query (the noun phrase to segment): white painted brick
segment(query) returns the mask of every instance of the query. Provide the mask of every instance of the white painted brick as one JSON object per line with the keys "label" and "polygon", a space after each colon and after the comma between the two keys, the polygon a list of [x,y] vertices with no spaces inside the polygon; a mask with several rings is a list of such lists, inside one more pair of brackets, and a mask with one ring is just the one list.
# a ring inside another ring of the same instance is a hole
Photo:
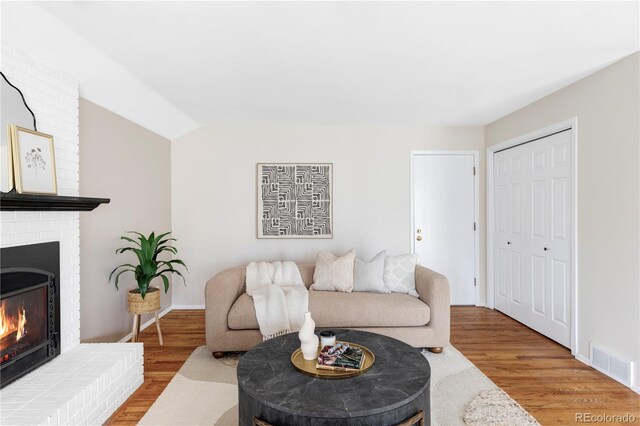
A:
{"label": "white painted brick", "polygon": [[[141,368],[143,361],[142,344],[121,343],[117,344],[81,344],[66,352],[27,376],[0,390],[0,424],[59,424],[63,425],[90,424],[101,424],[143,383],[143,372]],[[124,373],[118,369],[128,361],[130,366]],[[115,378],[123,375],[122,381],[114,380],[108,381],[107,377]],[[55,388],[55,392],[43,392],[43,390]],[[132,376],[133,369],[137,372]],[[103,385],[108,382],[108,387]]]}
{"label": "white painted brick", "polygon": [[72,170],[75,163],[77,163],[77,159],[72,159],[56,158],[56,167],[63,169],[70,170]]}
{"label": "white painted brick", "polygon": [[[31,231],[44,231],[52,229],[53,226],[51,221],[45,221],[42,220],[38,221],[23,222],[24,224],[28,224],[28,230]],[[4,225],[2,229],[4,230]]]}
{"label": "white painted brick", "polygon": [[15,241],[16,245],[22,245],[41,242],[40,237],[40,232],[25,232],[23,233],[15,233]]}
{"label": "white painted brick", "polygon": [[57,170],[57,176],[59,179],[72,180],[78,180],[79,178],[79,171],[75,170],[68,170],[61,169]]}
{"label": "white painted brick", "polygon": [[6,425],[7,424],[7,420],[5,420],[17,411],[14,409],[2,409],[4,410],[0,411],[0,424]]}
{"label": "white painted brick", "polygon": [[8,211],[3,211],[1,212],[0,213],[0,221],[3,223],[14,221],[16,216],[15,215],[16,212]]}
{"label": "white painted brick", "polygon": [[[56,155],[59,194],[74,196],[79,195],[79,150],[78,81],[69,76],[52,69],[22,54],[6,44],[2,44],[3,71],[13,83],[22,89],[28,103],[36,116],[39,130],[53,135]],[[63,353],[79,344],[79,293],[80,289],[79,276],[79,216],[75,211],[62,214],[55,212],[17,212],[13,215],[3,213],[1,218],[2,226],[0,233],[2,247],[57,240],[61,242],[61,264],[77,265],[60,277],[61,289],[61,309],[62,349]]]}
{"label": "white painted brick", "polygon": [[26,211],[18,211],[20,212],[15,212],[16,220],[19,221],[29,221],[40,220],[41,218],[41,212],[35,211],[36,212]]}
{"label": "white painted brick", "polygon": [[[27,232],[29,229],[29,222],[9,222],[5,223],[4,221],[0,223],[0,231],[3,235],[7,235]],[[36,223],[38,222],[33,222]]]}
{"label": "white painted brick", "polygon": [[67,424],[68,414],[66,407],[67,406],[60,406],[62,407],[58,408],[58,420],[60,425],[64,425]]}
{"label": "white painted brick", "polygon": [[0,245],[3,247],[7,247],[15,245],[15,235],[3,235],[1,236],[0,237]]}
{"label": "white painted brick", "polygon": [[63,236],[64,231],[58,230],[54,230],[50,231],[44,231],[40,232],[40,241],[60,241]]}
{"label": "white painted brick", "polygon": [[23,407],[26,404],[23,402],[3,402],[0,411],[0,416],[5,415],[9,412]]}

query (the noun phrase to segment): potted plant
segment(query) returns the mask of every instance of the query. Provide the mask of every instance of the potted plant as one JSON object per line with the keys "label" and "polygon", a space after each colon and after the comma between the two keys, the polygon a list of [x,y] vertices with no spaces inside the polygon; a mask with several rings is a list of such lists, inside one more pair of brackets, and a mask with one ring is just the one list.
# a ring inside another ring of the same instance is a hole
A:
{"label": "potted plant", "polygon": [[118,266],[110,273],[109,280],[115,277],[115,286],[118,290],[119,277],[126,272],[133,272],[138,286],[137,288],[129,291],[128,296],[128,311],[136,315],[154,312],[160,309],[160,292],[158,288],[149,286],[155,278],[160,277],[164,284],[165,294],[169,288],[169,281],[167,275],[174,273],[180,276],[184,282],[184,277],[180,271],[174,268],[174,265],[180,265],[187,269],[186,265],[180,259],[164,260],[159,260],[158,256],[165,251],[177,255],[177,249],[169,244],[177,239],[169,237],[170,231],[156,236],[154,232],[147,236],[135,231],[127,231],[127,233],[138,235],[137,241],[126,236],[120,238],[134,245],[117,249],[115,254],[121,254],[130,251],[136,255],[138,261],[136,265],[128,263]]}

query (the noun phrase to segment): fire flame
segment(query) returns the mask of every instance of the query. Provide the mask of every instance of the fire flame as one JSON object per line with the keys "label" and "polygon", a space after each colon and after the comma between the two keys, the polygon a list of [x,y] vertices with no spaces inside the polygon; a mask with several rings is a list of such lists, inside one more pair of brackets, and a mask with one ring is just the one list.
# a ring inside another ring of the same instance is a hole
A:
{"label": "fire flame", "polygon": [[19,341],[25,334],[26,336],[26,331],[25,326],[27,322],[26,317],[26,311],[23,305],[18,311],[19,318],[18,319],[18,325],[17,332],[16,341]]}
{"label": "fire flame", "polygon": [[0,306],[0,338],[12,332],[15,328],[11,319],[6,313],[6,301],[3,300]]}
{"label": "fire flame", "polygon": [[25,306],[19,308],[16,316],[11,316],[7,314],[6,301],[3,300],[0,306],[0,339],[16,331],[16,341],[18,341],[26,335],[26,324],[27,323]]}

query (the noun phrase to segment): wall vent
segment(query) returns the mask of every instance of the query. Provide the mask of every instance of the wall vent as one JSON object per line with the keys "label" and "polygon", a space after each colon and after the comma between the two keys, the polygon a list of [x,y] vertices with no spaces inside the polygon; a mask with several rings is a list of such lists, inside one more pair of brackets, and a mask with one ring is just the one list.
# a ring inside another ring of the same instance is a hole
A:
{"label": "wall vent", "polygon": [[628,387],[633,386],[634,370],[635,366],[633,362],[612,352],[612,351],[600,345],[590,342],[590,362],[592,367]]}

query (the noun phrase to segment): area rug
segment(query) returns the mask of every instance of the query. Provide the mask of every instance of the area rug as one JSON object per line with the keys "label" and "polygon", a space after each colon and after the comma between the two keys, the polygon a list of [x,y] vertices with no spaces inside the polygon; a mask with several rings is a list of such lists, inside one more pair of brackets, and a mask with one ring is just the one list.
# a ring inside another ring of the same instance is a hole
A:
{"label": "area rug", "polygon": [[[204,346],[196,349],[138,424],[145,425],[207,425],[234,426],[238,424],[236,367],[241,354],[234,354],[218,359],[213,358]],[[425,350],[423,353],[431,365],[431,415],[432,425],[440,426],[471,425],[538,425],[537,421],[479,370],[474,365],[452,346],[447,346],[442,354],[433,354]]]}

